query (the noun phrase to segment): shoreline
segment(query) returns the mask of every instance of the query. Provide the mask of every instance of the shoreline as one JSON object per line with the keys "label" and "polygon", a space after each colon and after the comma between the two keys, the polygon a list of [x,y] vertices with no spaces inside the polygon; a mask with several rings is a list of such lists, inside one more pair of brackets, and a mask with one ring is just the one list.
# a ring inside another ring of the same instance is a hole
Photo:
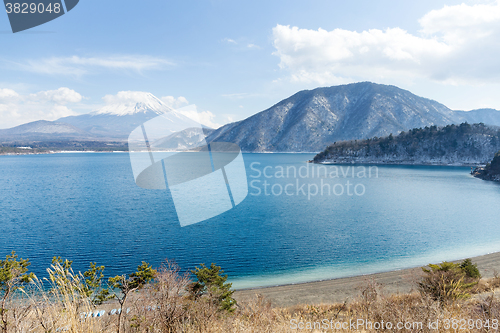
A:
{"label": "shoreline", "polygon": [[63,151],[49,151],[37,152],[17,153],[0,153],[0,156],[16,156],[37,155],[49,155],[58,154],[77,153],[124,153],[128,153],[128,151],[121,151],[117,150],[113,151],[100,151],[96,150],[88,151],[73,151],[65,150]]}
{"label": "shoreline", "polygon": [[[0,153],[0,156],[7,155],[31,155],[46,154],[69,153],[111,153],[118,152],[129,153],[129,150],[68,150],[48,150],[33,152],[28,151],[24,152]],[[256,152],[242,151],[243,154],[309,154],[317,154],[317,152]],[[187,152],[182,150],[181,151],[169,150],[164,151],[162,150],[153,150],[152,153],[162,153],[166,152],[171,153],[176,153]],[[143,151],[132,151],[134,152],[145,153],[149,153],[148,149]]]}
{"label": "shoreline", "polygon": [[[420,163],[400,162],[402,163],[394,162],[325,162],[327,161],[315,162],[312,160],[306,160],[305,163],[328,166],[330,165],[347,166],[365,165],[376,166],[433,166],[456,167],[480,167],[486,165],[483,163],[467,164],[445,163]],[[13,156],[36,155],[48,155],[66,153],[129,153],[129,150],[108,150],[86,150],[80,151],[60,150],[53,150],[49,151],[31,152],[1,153],[0,156]],[[248,152],[242,151],[243,154],[316,154],[313,152]],[[152,151],[155,152],[164,152],[175,153],[178,151]]]}
{"label": "shoreline", "polygon": [[[416,284],[423,274],[421,266],[417,267],[395,270],[385,272],[361,275],[349,277],[301,283],[280,285],[276,286],[241,289],[236,290],[233,296],[237,301],[244,302],[251,300],[257,295],[263,296],[266,300],[270,301],[273,307],[285,307],[303,304],[323,304],[342,303],[357,297],[362,289],[368,285],[369,281],[373,281],[382,286],[382,292],[385,294],[407,293],[416,290]],[[500,272],[500,251],[488,254],[469,258],[477,265],[483,278],[489,278],[494,277],[495,271]],[[459,262],[467,258],[451,261],[454,262]]]}
{"label": "shoreline", "polygon": [[484,166],[484,163],[471,163],[467,164],[455,163],[422,163],[400,162],[393,162],[395,161],[387,162],[357,162],[359,161],[353,162],[325,162],[327,161],[315,162],[313,161],[309,163],[320,165],[366,165],[381,166],[385,165],[392,166],[400,166],[398,165],[407,166],[439,166],[462,167],[477,167]]}

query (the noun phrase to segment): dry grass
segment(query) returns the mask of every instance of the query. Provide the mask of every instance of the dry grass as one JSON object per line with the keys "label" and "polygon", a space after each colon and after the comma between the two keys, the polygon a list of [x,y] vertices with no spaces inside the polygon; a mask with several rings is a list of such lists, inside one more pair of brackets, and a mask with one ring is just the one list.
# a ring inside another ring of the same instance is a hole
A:
{"label": "dry grass", "polygon": [[[109,303],[96,307],[78,293],[79,276],[71,273],[59,272],[63,278],[56,281],[36,281],[8,304],[9,325],[7,332],[163,332],[214,332],[296,332],[300,331],[315,332],[376,332],[380,331],[389,332],[399,331],[414,332],[494,332],[499,330],[484,328],[487,321],[491,327],[500,316],[500,300],[494,290],[500,285],[500,277],[481,281],[475,288],[476,295],[468,299],[458,299],[453,302],[444,304],[418,292],[408,294],[386,295],[381,286],[369,281],[361,288],[356,299],[340,304],[298,305],[286,308],[276,308],[259,295],[250,302],[239,304],[234,313],[223,312],[209,299],[203,297],[194,302],[186,291],[190,282],[188,276],[179,274],[178,267],[167,262],[159,271],[155,282],[139,293],[134,294],[124,306],[131,311],[123,314],[122,327],[118,328],[118,317],[110,315],[96,318],[82,318],[81,313],[105,309],[109,313],[110,308],[116,308],[116,304]],[[349,323],[364,320],[365,325],[353,328]],[[451,321],[449,329],[445,327],[447,319],[456,319],[456,330]],[[396,330],[397,323],[407,324],[408,329]],[[429,328],[429,324],[439,322],[438,329]],[[376,330],[376,322],[385,324]],[[346,322],[346,329],[336,329]],[[391,323],[393,327],[389,329],[386,323]],[[299,330],[299,325],[304,325],[304,330]],[[479,328],[479,321],[483,327]]]}

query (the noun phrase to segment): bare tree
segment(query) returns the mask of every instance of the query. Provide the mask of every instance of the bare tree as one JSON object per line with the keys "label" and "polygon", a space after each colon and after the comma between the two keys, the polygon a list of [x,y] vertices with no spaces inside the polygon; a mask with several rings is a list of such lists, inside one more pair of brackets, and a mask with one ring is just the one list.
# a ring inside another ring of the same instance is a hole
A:
{"label": "bare tree", "polygon": [[179,266],[174,262],[166,260],[158,270],[155,280],[155,284],[150,288],[151,298],[155,300],[156,304],[155,314],[163,332],[173,332],[178,324],[184,320],[189,307],[188,292],[188,288],[191,282],[188,272],[181,274]]}

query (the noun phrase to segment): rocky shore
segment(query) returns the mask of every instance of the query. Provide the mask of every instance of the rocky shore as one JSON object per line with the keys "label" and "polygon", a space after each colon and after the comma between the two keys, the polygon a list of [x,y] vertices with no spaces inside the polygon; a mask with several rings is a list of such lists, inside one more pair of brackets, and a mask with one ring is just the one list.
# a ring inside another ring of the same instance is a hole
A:
{"label": "rocky shore", "polygon": [[484,167],[478,167],[472,170],[471,174],[478,178],[485,180],[495,181],[500,182],[500,151],[495,154],[495,155],[492,161],[489,163]]}

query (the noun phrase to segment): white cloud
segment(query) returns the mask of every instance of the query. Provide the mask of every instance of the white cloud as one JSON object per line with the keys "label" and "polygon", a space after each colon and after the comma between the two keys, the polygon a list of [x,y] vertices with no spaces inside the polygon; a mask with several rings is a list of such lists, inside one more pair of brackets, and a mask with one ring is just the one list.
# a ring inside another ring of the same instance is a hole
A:
{"label": "white cloud", "polygon": [[246,98],[252,95],[248,94],[249,93],[233,93],[231,94],[222,94],[221,96],[226,98],[233,99],[241,99]]}
{"label": "white cloud", "polygon": [[234,40],[229,38],[224,38],[223,41],[230,44],[236,44],[238,43]]}
{"label": "white cloud", "polygon": [[232,100],[237,100],[251,98],[259,98],[263,96],[263,94],[259,93],[230,93],[228,94],[221,94],[221,98],[222,97]]}
{"label": "white cloud", "polygon": [[280,25],[273,28],[274,54],[280,58],[280,68],[289,72],[291,81],[338,84],[354,80],[379,80],[387,78],[404,80],[422,78],[448,84],[481,83],[496,81],[500,76],[500,63],[497,56],[500,50],[500,2],[489,4],[446,6],[441,9],[431,11],[418,20],[422,28],[417,36],[397,27],[383,30],[373,29],[360,32],[338,29],[327,31],[322,29],[312,30]]}
{"label": "white cloud", "polygon": [[139,91],[120,91],[115,95],[106,95],[102,98],[107,105],[120,104],[134,103],[141,102],[150,98],[155,97],[151,93]]}
{"label": "white cloud", "polygon": [[257,45],[250,43],[248,45],[247,43],[247,48],[252,49],[260,49],[261,47]]}
{"label": "white cloud", "polygon": [[222,41],[227,44],[234,45],[234,46],[238,45],[238,49],[242,50],[249,49],[261,49],[261,47],[260,46],[253,43],[251,43],[245,42],[245,38],[241,38],[237,41],[229,38],[224,38]]}
{"label": "white cloud", "polygon": [[198,111],[197,105],[194,104],[175,110],[187,117],[211,128],[215,129],[221,127],[222,125],[214,122],[215,115],[209,111]]}
{"label": "white cloud", "polygon": [[175,109],[189,104],[188,100],[182,96],[177,97],[171,96],[166,96],[159,98],[148,92],[138,91],[121,91],[114,95],[106,95],[102,98],[106,105],[123,104],[142,102],[154,100],[159,100],[171,108]]}
{"label": "white cloud", "polygon": [[119,56],[95,57],[81,57],[77,56],[65,57],[55,57],[39,59],[30,59],[22,63],[13,63],[22,69],[28,71],[37,73],[55,75],[55,74],[64,75],[80,76],[98,71],[99,69],[118,70],[127,70],[141,73],[148,70],[159,70],[176,65],[172,62],[162,58],[143,55],[121,55]]}
{"label": "white cloud", "polygon": [[56,90],[41,91],[33,94],[22,95],[11,89],[0,89],[0,128],[8,128],[33,121],[40,120],[56,120],[62,117],[78,114],[66,105],[70,103],[78,103],[82,100],[82,96],[74,90],[63,87]]}
{"label": "white cloud", "polygon": [[489,35],[499,28],[500,18],[500,6],[497,2],[493,4],[477,4],[472,6],[464,4],[453,6],[445,6],[441,9],[431,11],[422,17],[419,22],[422,27],[421,32],[429,35],[436,34],[443,34],[443,39],[453,43],[462,40],[478,37],[485,37]]}
{"label": "white cloud", "polygon": [[176,109],[185,106],[189,104],[188,100],[184,97],[182,96],[178,96],[180,97],[176,98],[173,96],[165,96],[160,98],[162,101],[170,107]]}
{"label": "white cloud", "polygon": [[[71,89],[64,87],[55,90],[49,90],[28,94],[19,94],[14,89],[0,88],[0,129],[9,128],[26,123],[38,120],[56,120],[63,117],[80,114],[70,108],[81,108],[87,110],[91,109],[90,105],[82,105],[83,96]],[[158,100],[152,93],[138,91],[121,91],[114,95],[105,95],[102,99],[105,105],[95,106],[101,111],[111,108],[116,111],[117,104],[126,108],[130,103],[145,102],[154,102],[161,103],[160,100],[170,107],[174,108],[182,114],[200,123],[212,128],[217,128],[222,125],[214,121],[216,117],[212,112],[207,110],[199,111],[196,105],[188,105],[188,100],[182,96],[177,97],[169,96],[165,96]]]}
{"label": "white cloud", "polygon": [[10,89],[1,89],[0,87],[0,101],[5,100],[11,100],[15,99],[19,96],[14,90]]}
{"label": "white cloud", "polygon": [[46,102],[53,102],[57,104],[76,103],[80,102],[82,100],[82,96],[74,90],[64,87],[63,87],[56,90],[42,91],[35,94],[30,94],[29,97],[32,101],[37,102],[43,101]]}
{"label": "white cloud", "polygon": [[102,98],[105,104],[105,105],[98,108],[99,112],[105,113],[114,112],[112,113],[124,114],[130,111],[130,104],[134,104],[138,102],[155,103],[159,106],[162,103],[191,119],[195,120],[197,122],[212,128],[217,128],[222,125],[213,120],[217,117],[211,112],[206,110],[204,111],[199,111],[196,105],[186,105],[190,103],[185,97],[181,96],[177,97],[171,96],[164,96],[158,99],[152,93],[137,91],[121,91],[114,95],[106,95]]}

